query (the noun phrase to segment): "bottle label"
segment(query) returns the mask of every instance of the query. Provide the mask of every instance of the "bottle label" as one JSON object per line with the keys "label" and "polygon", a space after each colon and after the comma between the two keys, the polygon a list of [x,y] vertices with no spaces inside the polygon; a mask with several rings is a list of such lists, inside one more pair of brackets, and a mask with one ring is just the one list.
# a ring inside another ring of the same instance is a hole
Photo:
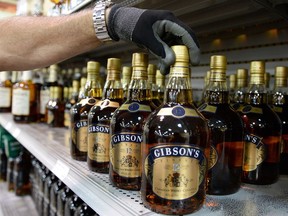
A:
{"label": "bottle label", "polygon": [[48,109],[47,118],[47,124],[49,125],[53,124],[54,119],[54,115],[53,111],[49,110]]}
{"label": "bottle label", "polygon": [[70,110],[65,110],[64,115],[64,126],[66,127],[70,127],[71,122],[70,115]]}
{"label": "bottle label", "polygon": [[217,107],[216,106],[212,106],[207,104],[202,104],[198,109],[201,113],[203,111],[211,113],[216,113],[217,109]]}
{"label": "bottle label", "polygon": [[119,103],[117,102],[111,101],[108,99],[104,99],[106,100],[101,100],[99,101],[94,105],[102,107],[100,108],[103,109],[107,107],[117,108],[119,107]]}
{"label": "bottle label", "polygon": [[195,111],[197,110],[181,107],[183,106],[176,105],[178,106],[171,107],[161,108],[157,114],[157,116],[172,116],[176,118],[191,117],[199,117],[199,114]]}
{"label": "bottle label", "polygon": [[49,100],[49,89],[44,89],[46,90],[41,90],[40,93],[40,114],[46,115],[45,114],[46,110],[46,106]]}
{"label": "bottle label", "polygon": [[5,108],[7,108],[11,106],[11,95],[12,89],[9,87],[0,87],[0,99],[1,97],[0,103],[0,107]]}
{"label": "bottle label", "polygon": [[76,145],[79,151],[83,152],[87,152],[88,145],[87,142],[88,134],[88,130],[87,128],[88,124],[87,120],[82,120],[80,121],[75,123],[72,130],[72,139],[75,144],[76,142]]}
{"label": "bottle label", "polygon": [[13,89],[12,106],[12,114],[15,115],[29,115],[30,111],[30,90],[18,89]]}
{"label": "bottle label", "polygon": [[251,171],[256,170],[258,165],[260,164],[265,160],[266,156],[266,150],[265,146],[262,141],[263,137],[259,137],[255,135],[251,134],[247,134],[245,137],[244,150],[243,155],[243,168],[242,166],[243,171]]}
{"label": "bottle label", "polygon": [[264,114],[263,113],[263,112],[262,108],[256,107],[254,107],[250,105],[248,105],[241,107],[242,109],[240,111],[245,114],[248,113]]}
{"label": "bottle label", "polygon": [[191,197],[197,193],[199,189],[199,185],[205,181],[205,177],[207,166],[207,161],[205,157],[204,153],[200,148],[192,146],[186,145],[162,145],[150,149],[148,154],[145,160],[145,174],[148,180],[151,183],[153,192],[162,198],[167,199],[178,200],[182,200]]}
{"label": "bottle label", "polygon": [[142,111],[151,112],[151,107],[147,105],[140,104],[136,102],[132,102],[134,103],[127,104],[123,104],[119,109],[120,110],[126,110],[130,112],[135,112]]}
{"label": "bottle label", "polygon": [[109,157],[110,133],[110,127],[106,125],[103,125],[100,124],[96,125],[90,125],[88,129],[88,157],[92,160],[99,162],[109,162]]}
{"label": "bottle label", "polygon": [[132,133],[123,133],[119,134],[116,134],[112,136],[111,143],[111,156],[110,160],[113,167],[114,171],[120,175],[120,176],[130,178],[136,178],[141,176],[141,152],[142,134]]}

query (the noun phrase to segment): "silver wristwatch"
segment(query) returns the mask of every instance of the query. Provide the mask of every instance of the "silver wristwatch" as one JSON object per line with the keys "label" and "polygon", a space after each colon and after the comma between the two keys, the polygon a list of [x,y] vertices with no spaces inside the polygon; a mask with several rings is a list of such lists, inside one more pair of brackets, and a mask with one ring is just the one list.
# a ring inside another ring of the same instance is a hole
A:
{"label": "silver wristwatch", "polygon": [[101,40],[103,42],[110,41],[112,40],[109,35],[107,29],[106,25],[105,12],[106,9],[113,4],[110,0],[98,0],[93,10],[93,21],[94,27],[96,34],[97,38]]}

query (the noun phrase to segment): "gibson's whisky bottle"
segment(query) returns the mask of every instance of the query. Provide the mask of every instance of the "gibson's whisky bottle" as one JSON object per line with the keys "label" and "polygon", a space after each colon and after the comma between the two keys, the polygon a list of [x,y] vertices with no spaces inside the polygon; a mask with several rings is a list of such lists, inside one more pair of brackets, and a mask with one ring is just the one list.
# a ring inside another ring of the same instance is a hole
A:
{"label": "gibson's whisky bottle", "polygon": [[36,95],[35,86],[32,81],[33,76],[33,72],[31,71],[23,71],[22,77],[22,81],[18,82],[19,83],[14,84],[13,88],[12,105],[12,113],[14,121],[18,123],[26,123],[35,122],[37,119],[37,112]]}
{"label": "gibson's whisky bottle", "polygon": [[101,99],[102,91],[101,85],[97,78],[99,73],[100,65],[98,62],[92,61],[87,62],[87,81],[85,87],[85,93],[86,97],[77,103],[72,107],[70,111],[71,119],[71,125],[70,129],[71,133],[70,140],[70,151],[72,158],[76,160],[87,161],[87,151],[88,147],[87,143],[88,139],[88,114],[92,106],[94,106],[97,101]]}
{"label": "gibson's whisky bottle", "polygon": [[157,97],[161,103],[162,103],[164,99],[165,85],[165,75],[162,75],[159,69],[156,72],[156,86],[158,95]]}
{"label": "gibson's whisky bottle", "polygon": [[248,70],[246,69],[237,69],[236,76],[237,76],[236,85],[237,86],[235,90],[234,95],[230,102],[232,106],[235,110],[238,110],[245,102],[245,96],[247,92],[248,82]]}
{"label": "gibson's whisky bottle", "polygon": [[129,91],[128,98],[125,103],[120,106],[116,111],[111,120],[111,124],[110,128],[111,132],[110,159],[109,173],[112,184],[120,188],[131,190],[140,190],[141,174],[141,151],[143,128],[145,121],[153,109],[151,98],[151,91],[148,84],[147,70],[148,62],[148,55],[144,53],[134,53],[132,57],[132,66],[133,70],[132,77],[129,87]]}
{"label": "gibson's whisky bottle", "polygon": [[287,82],[288,72],[288,68],[286,67],[281,67],[279,66],[275,68],[275,76],[274,89],[273,89],[271,94],[272,102],[271,106],[274,111],[276,112],[280,119],[282,123],[282,141],[281,145],[280,166],[280,174],[288,174],[288,89]]}
{"label": "gibson's whisky bottle", "polygon": [[109,58],[107,64],[107,77],[105,85],[102,99],[95,104],[91,109],[88,115],[88,154],[87,161],[89,169],[96,172],[105,173],[109,173],[110,141],[110,121],[115,111],[123,102],[123,91],[121,83],[121,79],[120,75],[121,71],[121,63],[120,59],[114,58]]}
{"label": "gibson's whisky bottle", "polygon": [[11,81],[10,82],[9,72],[5,71],[2,71],[0,74],[0,99],[1,97],[0,104],[0,112],[11,112],[12,92],[12,87],[13,85]]}
{"label": "gibson's whisky bottle", "polygon": [[210,150],[209,167],[207,179],[207,193],[215,195],[225,195],[234,193],[238,191],[241,184],[242,164],[243,158],[244,132],[242,119],[238,113],[229,106],[229,93],[226,82],[226,56],[216,55],[211,57],[210,66],[210,75],[209,84],[207,88],[207,94],[205,99],[205,103],[201,105],[198,109],[208,121],[208,125],[211,131],[210,142]]}
{"label": "gibson's whisky bottle", "polygon": [[205,103],[205,101],[207,94],[207,88],[209,83],[210,77],[210,71],[207,71],[205,76],[204,77],[204,86],[202,92],[201,99],[198,103],[198,106],[203,105],[201,104]]}
{"label": "gibson's whisky bottle", "polygon": [[123,66],[122,71],[122,77],[121,81],[123,89],[123,95],[124,101],[126,101],[128,96],[129,86],[131,80],[132,68],[128,66]]}
{"label": "gibson's whisky bottle", "polygon": [[147,120],[144,128],[142,154],[142,173],[141,192],[142,200],[145,206],[155,212],[165,214],[174,214],[181,215],[191,213],[199,209],[203,204],[205,200],[205,190],[209,153],[209,131],[206,119],[196,109],[193,103],[191,86],[189,76],[190,70],[188,49],[184,46],[171,46],[175,53],[176,59],[175,64],[171,66],[168,83],[166,87],[164,101],[163,105],[154,111]]}
{"label": "gibson's whisky bottle", "polygon": [[161,104],[161,102],[158,97],[158,89],[156,83],[156,72],[157,68],[156,65],[152,64],[149,64],[148,67],[148,81],[151,91],[151,98],[152,102],[155,106],[155,108],[160,106]]}
{"label": "gibson's whisky bottle", "polygon": [[264,79],[265,64],[261,61],[252,61],[250,67],[250,80],[246,98],[246,103],[240,111],[245,127],[246,132],[244,145],[242,181],[246,183],[257,184],[271,184],[277,181],[279,176],[279,170],[281,139],[282,132],[281,121],[275,112],[267,105],[267,94]]}

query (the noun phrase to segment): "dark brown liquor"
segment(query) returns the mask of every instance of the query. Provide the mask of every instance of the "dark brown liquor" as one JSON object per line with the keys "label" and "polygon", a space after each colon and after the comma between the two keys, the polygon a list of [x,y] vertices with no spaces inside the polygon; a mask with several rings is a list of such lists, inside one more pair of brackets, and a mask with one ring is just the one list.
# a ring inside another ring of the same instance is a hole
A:
{"label": "dark brown liquor", "polygon": [[142,173],[141,192],[142,200],[145,206],[155,212],[163,214],[174,214],[181,215],[191,213],[197,211],[204,204],[205,198],[205,190],[209,153],[209,130],[205,118],[198,112],[193,103],[191,86],[189,73],[190,73],[188,49],[184,46],[173,46],[176,58],[175,64],[171,66],[168,83],[166,87],[164,101],[163,105],[154,111],[147,120],[144,128],[142,154]]}
{"label": "dark brown liquor", "polygon": [[50,101],[49,99],[46,109],[47,107],[47,122],[48,126],[53,127],[64,127],[64,113],[65,105],[63,100],[62,99],[62,87],[58,86],[51,86],[50,89],[51,96]]}
{"label": "dark brown liquor", "polygon": [[153,108],[151,101],[151,91],[147,81],[147,77],[148,55],[143,53],[134,53],[132,59],[133,72],[131,82],[129,86],[129,91],[128,98],[125,103],[120,106],[116,111],[111,120],[111,136],[109,176],[112,184],[120,188],[131,190],[140,190],[141,176],[141,148],[143,128],[145,121],[150,114]]}
{"label": "dark brown liquor", "polygon": [[120,59],[114,58],[109,58],[107,65],[107,77],[104,89],[102,100],[98,101],[91,109],[88,116],[88,154],[87,161],[89,169],[96,172],[105,173],[109,173],[110,147],[110,121],[115,111],[123,102],[123,91],[120,78],[121,67],[121,63]]}
{"label": "dark brown liquor", "polygon": [[87,72],[88,72],[85,92],[86,98],[77,103],[72,107],[70,111],[71,117],[71,125],[70,129],[71,133],[70,142],[70,151],[72,159],[83,161],[87,161],[88,141],[88,114],[90,110],[95,104],[97,101],[101,99],[102,95],[102,89],[98,79],[97,78],[99,73],[100,65],[98,62],[90,61],[87,64]]}
{"label": "dark brown liquor", "polygon": [[280,174],[288,174],[288,88],[287,84],[288,72],[288,68],[286,67],[280,67],[280,66],[275,68],[275,77],[274,88],[271,93],[271,107],[277,114],[281,121],[282,125],[282,141],[281,145],[280,166]]}
{"label": "dark brown liquor", "polygon": [[13,85],[11,81],[9,76],[9,72],[5,71],[2,71],[0,74],[0,99],[1,97],[0,104],[0,113],[3,112],[11,112],[12,96],[12,87]]}
{"label": "dark brown liquor", "polygon": [[275,112],[267,105],[267,95],[264,80],[265,63],[261,61],[252,61],[250,67],[250,80],[246,98],[246,103],[240,111],[245,127],[245,142],[244,144],[242,182],[261,185],[267,184],[271,184],[277,181],[279,177],[280,148],[282,144],[280,144],[282,132],[281,121]]}
{"label": "dark brown liquor", "polygon": [[198,109],[208,121],[208,125],[211,131],[210,142],[210,150],[209,167],[207,179],[207,193],[214,195],[223,195],[232,194],[238,191],[241,185],[241,180],[243,156],[244,138],[244,131],[242,119],[238,113],[230,107],[229,102],[229,93],[226,82],[226,57],[218,55],[211,57],[210,66],[210,74],[209,83],[207,89],[207,94],[205,99],[205,103],[201,105]]}
{"label": "dark brown liquor", "polygon": [[231,100],[230,99],[230,103],[233,108],[233,109],[237,111],[239,108],[245,104],[245,97],[247,92],[248,82],[248,70],[246,69],[237,69],[236,75],[237,77],[236,83],[236,88],[234,92],[234,94]]}

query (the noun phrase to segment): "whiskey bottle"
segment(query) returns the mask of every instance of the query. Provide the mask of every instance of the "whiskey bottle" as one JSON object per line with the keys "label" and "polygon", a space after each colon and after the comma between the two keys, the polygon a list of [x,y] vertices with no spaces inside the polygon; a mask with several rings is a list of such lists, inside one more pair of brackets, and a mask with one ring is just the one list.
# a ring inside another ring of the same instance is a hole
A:
{"label": "whiskey bottle", "polygon": [[198,104],[198,107],[204,103],[205,103],[205,102],[207,95],[207,88],[209,84],[210,76],[210,71],[207,71],[205,76],[204,77],[204,85],[201,96],[201,99]]}
{"label": "whiskey bottle", "polygon": [[151,91],[148,84],[147,70],[148,62],[148,55],[144,53],[134,53],[132,57],[132,77],[129,88],[128,98],[125,103],[120,106],[112,117],[110,128],[111,132],[110,159],[109,174],[112,184],[120,188],[130,190],[140,190],[141,174],[141,151],[143,127],[146,120],[153,108],[153,105],[151,99]]}
{"label": "whiskey bottle", "polygon": [[246,98],[246,103],[240,111],[245,127],[246,132],[244,145],[242,181],[246,183],[262,185],[267,184],[271,184],[277,181],[279,176],[279,166],[282,129],[280,120],[276,113],[267,105],[267,91],[265,86],[264,77],[265,65],[263,61],[252,61],[250,65],[250,80]]}
{"label": "whiskey bottle", "polygon": [[72,87],[69,88],[69,98],[67,102],[65,103],[64,120],[64,126],[68,128],[69,127],[71,123],[70,116],[70,111],[73,105],[78,101],[79,85],[79,81],[77,80],[73,80],[72,83]]}
{"label": "whiskey bottle", "polygon": [[159,69],[157,70],[156,71],[156,83],[158,96],[157,96],[160,102],[162,103],[164,99],[165,85],[165,75],[162,75]]}
{"label": "whiskey bottle", "polygon": [[51,86],[50,88],[51,96],[52,98],[48,101],[47,108],[47,122],[48,126],[53,127],[64,127],[64,113],[65,105],[62,99],[62,88],[59,86]]}
{"label": "whiskey bottle", "polygon": [[237,77],[236,84],[237,82],[236,86],[237,86],[235,90],[234,95],[230,102],[234,110],[238,110],[245,102],[245,97],[247,92],[248,82],[248,70],[246,69],[237,69],[236,74]]}
{"label": "whiskey bottle", "polygon": [[123,89],[123,95],[124,101],[126,101],[128,96],[129,86],[131,80],[132,68],[128,66],[123,66],[122,71],[122,77],[121,81]]}
{"label": "whiskey bottle", "polygon": [[22,146],[21,145],[21,150],[19,156],[15,159],[14,166],[14,177],[13,177],[15,182],[14,187],[15,194],[18,196],[28,195],[31,194],[31,184],[29,176],[30,171],[31,167],[31,161],[30,152]]}
{"label": "whiskey bottle", "polygon": [[5,112],[11,112],[12,88],[13,85],[11,81],[9,76],[9,72],[7,71],[2,71],[0,74],[0,99],[1,97],[0,104],[0,113]]}
{"label": "whiskey bottle", "polygon": [[288,174],[288,88],[287,84],[288,72],[288,67],[279,66],[275,68],[275,75],[274,88],[271,93],[272,102],[271,107],[277,114],[281,121],[282,125],[282,140],[281,145],[280,166],[280,174]]}
{"label": "whiskey bottle", "polygon": [[50,98],[50,87],[55,86],[60,86],[59,82],[58,81],[58,75],[59,69],[58,65],[54,64],[49,67],[49,76],[47,81],[45,80],[41,88],[40,93],[40,122],[45,123],[47,123],[47,117],[46,110],[46,106]]}
{"label": "whiskey bottle", "polygon": [[101,85],[97,78],[99,73],[100,63],[93,61],[89,61],[87,65],[87,72],[88,72],[86,85],[85,86],[85,93],[86,97],[72,107],[70,111],[71,121],[71,125],[70,129],[71,133],[70,146],[70,151],[72,158],[76,160],[87,161],[88,137],[88,114],[92,106],[94,106],[97,101],[101,99],[102,91]]}
{"label": "whiskey bottle", "polygon": [[80,102],[79,101],[86,98],[88,93],[85,89],[86,84],[88,75],[87,73],[87,77],[82,77],[80,81],[80,88],[78,96],[78,101],[76,102]]}
{"label": "whiskey bottle", "polygon": [[19,83],[14,84],[13,88],[12,101],[12,113],[14,121],[18,123],[26,123],[35,122],[37,119],[37,112],[36,95],[35,86],[32,81],[33,76],[33,72],[31,71],[23,71],[22,77],[22,81],[18,82]]}
{"label": "whiskey bottle", "polygon": [[96,172],[105,173],[109,173],[110,141],[110,121],[115,111],[123,102],[123,91],[121,83],[120,75],[121,71],[121,63],[120,59],[114,58],[109,58],[107,64],[107,77],[105,85],[102,99],[95,104],[91,109],[88,116],[88,154],[87,161],[89,169]]}
{"label": "whiskey bottle", "polygon": [[205,200],[205,188],[209,154],[209,144],[208,140],[209,134],[209,130],[205,118],[196,109],[193,103],[191,86],[189,77],[190,70],[188,49],[184,46],[171,46],[175,53],[176,59],[175,63],[170,68],[169,80],[166,86],[165,95],[163,105],[154,111],[147,120],[144,128],[142,154],[142,171],[141,194],[144,206],[158,213],[165,214],[174,214],[181,215],[191,213],[199,209],[203,204]]}
{"label": "whiskey bottle", "polygon": [[207,89],[207,95],[205,99],[205,103],[201,105],[198,109],[208,121],[208,125],[211,131],[210,142],[210,154],[207,181],[207,193],[214,195],[222,195],[233,194],[239,190],[241,183],[244,140],[244,131],[242,119],[238,113],[230,107],[229,92],[226,82],[226,56],[215,55],[211,56],[210,65],[210,77]]}
{"label": "whiskey bottle", "polygon": [[149,64],[148,67],[148,79],[149,87],[151,90],[151,98],[152,102],[155,106],[155,108],[160,106],[161,104],[161,102],[158,97],[158,89],[156,83],[156,73],[157,69],[156,65],[153,64]]}

